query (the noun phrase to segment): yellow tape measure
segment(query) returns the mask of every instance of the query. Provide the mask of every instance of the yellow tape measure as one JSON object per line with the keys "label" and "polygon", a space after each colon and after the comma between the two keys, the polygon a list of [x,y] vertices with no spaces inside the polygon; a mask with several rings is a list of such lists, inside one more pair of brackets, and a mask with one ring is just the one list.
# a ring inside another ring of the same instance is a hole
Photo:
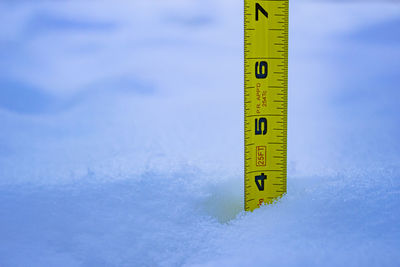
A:
{"label": "yellow tape measure", "polygon": [[245,0],[244,18],[245,80],[245,211],[252,211],[264,203],[271,203],[286,192],[287,160],[287,97],[288,63],[288,0]]}

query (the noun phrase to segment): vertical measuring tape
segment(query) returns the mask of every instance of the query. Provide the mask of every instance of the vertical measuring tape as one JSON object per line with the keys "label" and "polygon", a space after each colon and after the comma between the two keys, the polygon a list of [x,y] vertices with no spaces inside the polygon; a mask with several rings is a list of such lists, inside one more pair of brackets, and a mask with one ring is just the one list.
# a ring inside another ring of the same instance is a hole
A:
{"label": "vertical measuring tape", "polygon": [[245,211],[252,211],[264,203],[271,203],[286,192],[287,160],[287,91],[288,69],[288,0],[244,0],[245,4],[244,11],[244,25],[245,77],[245,159]]}

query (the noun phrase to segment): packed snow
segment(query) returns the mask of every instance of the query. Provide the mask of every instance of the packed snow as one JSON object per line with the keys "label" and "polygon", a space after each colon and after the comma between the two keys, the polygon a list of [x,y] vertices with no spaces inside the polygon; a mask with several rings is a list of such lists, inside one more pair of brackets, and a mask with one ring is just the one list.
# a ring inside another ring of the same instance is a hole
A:
{"label": "packed snow", "polygon": [[280,201],[252,212],[243,212],[243,1],[217,0],[119,1],[2,1],[0,6],[0,266],[357,266],[400,266],[400,5],[395,1],[290,1],[288,192]]}

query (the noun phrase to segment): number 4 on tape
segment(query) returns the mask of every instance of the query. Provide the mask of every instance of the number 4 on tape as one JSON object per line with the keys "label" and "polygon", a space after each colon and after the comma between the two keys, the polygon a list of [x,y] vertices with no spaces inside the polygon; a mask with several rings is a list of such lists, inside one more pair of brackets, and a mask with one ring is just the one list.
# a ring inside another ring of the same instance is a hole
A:
{"label": "number 4 on tape", "polygon": [[260,191],[264,191],[265,187],[265,181],[267,178],[267,176],[263,173],[262,172],[260,176],[256,176],[255,178],[255,182],[259,190]]}

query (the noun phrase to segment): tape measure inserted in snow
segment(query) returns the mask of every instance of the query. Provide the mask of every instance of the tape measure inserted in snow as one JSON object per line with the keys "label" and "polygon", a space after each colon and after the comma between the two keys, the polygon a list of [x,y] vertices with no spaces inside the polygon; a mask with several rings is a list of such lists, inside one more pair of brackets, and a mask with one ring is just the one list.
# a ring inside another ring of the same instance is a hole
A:
{"label": "tape measure inserted in snow", "polygon": [[287,167],[287,117],[288,55],[288,0],[245,0],[244,13],[244,49],[245,55],[244,62],[245,80],[244,84],[245,134],[245,211],[252,211],[264,203],[271,203],[286,193]]}

